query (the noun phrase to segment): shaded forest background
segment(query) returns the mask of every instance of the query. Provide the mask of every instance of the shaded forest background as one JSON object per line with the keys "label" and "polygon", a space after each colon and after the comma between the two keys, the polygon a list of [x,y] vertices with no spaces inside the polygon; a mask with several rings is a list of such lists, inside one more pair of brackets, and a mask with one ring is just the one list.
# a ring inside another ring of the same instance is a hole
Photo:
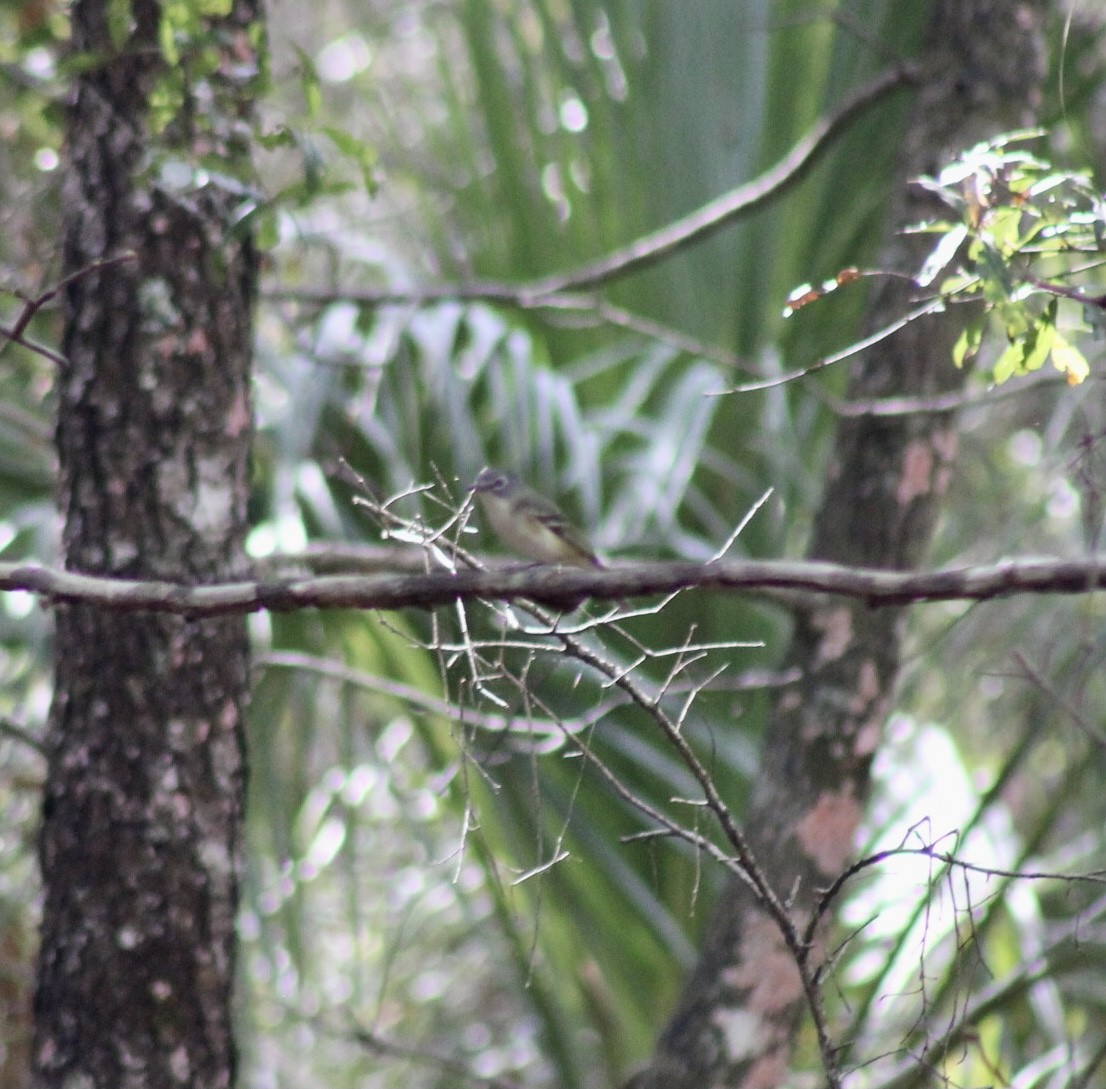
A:
{"label": "shaded forest background", "polygon": [[[750,216],[646,269],[534,302],[540,285],[677,219],[766,170],[859,87],[920,51],[936,5],[886,2],[693,4],[461,0],[437,4],[272,4],[268,13],[270,60],[237,213],[263,254],[253,393],[256,424],[247,551],[260,571],[386,570],[416,553],[425,527],[446,523],[481,465],[506,464],[564,503],[609,560],[732,558],[802,557],[826,489],[841,423],[872,407],[847,401],[850,360],[818,365],[861,339],[876,275],[785,314],[793,291],[882,261],[914,91],[906,84],[865,108],[799,185]],[[504,607],[474,602],[433,613],[296,612],[253,615],[249,802],[241,912],[237,1021],[243,1085],[455,1085],[462,1076],[502,1085],[617,1085],[650,1058],[700,954],[725,874],[704,852],[664,837],[578,753],[591,745],[631,794],[716,839],[688,769],[638,705]],[[1103,903],[1098,884],[1066,878],[1103,871],[1103,605],[1093,596],[922,605],[911,611],[857,854],[903,846],[923,852],[865,867],[840,892],[825,1003],[849,1085],[1091,1085],[1106,1048]],[[1049,367],[995,387],[1002,337],[983,342],[955,423],[959,443],[927,563],[985,563],[1017,555],[1096,556],[1103,520],[1101,344],[1075,306],[1064,330],[1091,363],[1090,380],[1074,386]],[[740,816],[752,802],[776,695],[790,683],[795,602],[701,591],[585,635],[672,706],[726,804]],[[40,895],[35,857],[51,686],[51,616],[28,595],[5,594],[0,618],[0,877],[4,1084],[17,1085],[27,1062]],[[59,219],[66,13],[47,4],[2,4],[1,175],[5,196],[0,256],[11,311],[61,278]],[[0,357],[0,560],[61,561],[55,504],[54,361],[10,343]],[[1098,9],[1049,10],[1036,154],[1101,178],[1106,54]],[[186,193],[212,164],[181,163],[152,143],[144,171]],[[46,305],[28,330],[42,344],[61,343],[60,310]],[[818,1042],[809,1026],[798,1033],[797,1069],[819,1069]],[[366,497],[405,520],[384,525]],[[1094,257],[1071,285],[1095,285]],[[943,865],[945,852],[990,872]]]}

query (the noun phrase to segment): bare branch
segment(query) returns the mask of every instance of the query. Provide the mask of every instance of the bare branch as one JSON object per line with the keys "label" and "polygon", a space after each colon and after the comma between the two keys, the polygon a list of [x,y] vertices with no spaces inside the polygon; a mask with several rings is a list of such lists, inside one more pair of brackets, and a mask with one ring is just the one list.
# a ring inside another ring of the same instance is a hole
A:
{"label": "bare branch", "polygon": [[637,240],[597,261],[562,275],[551,277],[535,285],[539,294],[591,287],[649,266],[693,243],[701,241],[728,224],[745,217],[764,204],[788,191],[804,177],[838,134],[868,107],[891,92],[904,86],[914,78],[914,70],[907,66],[897,66],[884,72],[847,99],[837,110],[819,119],[783,159],[757,178],[708,203],[689,215]]}
{"label": "bare branch", "polygon": [[1027,992],[1033,985],[1043,980],[1055,980],[1067,972],[1082,970],[1093,964],[1091,951],[1102,946],[1102,922],[1106,909],[1106,897],[1101,897],[1077,917],[1051,929],[1047,942],[1037,956],[1024,960],[1002,978],[983,988],[969,1000],[961,1017],[952,1022],[937,1039],[928,1041],[925,1054],[921,1056],[904,1050],[902,1061],[886,1076],[870,1083],[884,1089],[907,1089],[920,1084],[919,1065],[924,1063],[938,1069],[942,1059],[988,1016],[1002,1010],[1013,996]]}
{"label": "bare branch", "polygon": [[924,302],[907,313],[897,316],[893,321],[858,341],[853,342],[841,350],[824,357],[805,367],[768,378],[744,383],[740,385],[711,392],[712,396],[756,392],[779,387],[807,377],[825,368],[858,355],[890,337],[918,319],[940,311],[944,305],[942,299],[934,298]]}
{"label": "bare branch", "polygon": [[759,594],[796,609],[814,607],[820,595],[852,599],[872,607],[950,600],[984,600],[1018,594],[1084,594],[1106,587],[1106,559],[1010,559],[987,565],[909,572],[800,561],[635,562],[597,570],[539,566],[424,573],[273,578],[200,586],[89,575],[28,563],[0,563],[0,591],[28,591],[60,603],[89,603],[124,611],[150,611],[200,617],[267,610],[355,608],[368,609],[435,608],[465,599],[536,600],[574,607],[585,599],[621,599],[697,588]]}
{"label": "bare branch", "polygon": [[1043,388],[1068,386],[1064,376],[1038,373],[1008,383],[1002,387],[978,391],[961,390],[929,397],[891,397],[862,401],[845,401],[812,384],[809,388],[813,395],[837,415],[850,418],[866,416],[887,418],[932,413],[944,413],[975,408],[986,408],[997,402],[1034,392]]}
{"label": "bare branch", "polygon": [[1098,726],[1088,720],[1086,716],[1076,707],[1071,704],[1029,661],[1020,651],[1014,651],[1014,658],[1029,680],[1047,697],[1051,706],[1060,708],[1071,720],[1093,743],[1101,748],[1106,748],[1106,736]]}
{"label": "bare branch", "polygon": [[448,299],[485,300],[527,307],[579,307],[580,299],[568,295],[601,285],[656,263],[678,251],[703,240],[787,192],[805,176],[841,131],[867,108],[917,78],[914,67],[903,64],[888,69],[812,126],[809,132],[777,164],[758,177],[705,204],[694,212],[579,268],[521,284],[494,282],[457,283],[404,290],[390,288],[357,292],[341,291],[313,292],[283,290],[268,292],[270,298],[322,303],[352,300],[366,305],[426,303]]}
{"label": "bare branch", "polygon": [[[294,652],[270,652],[253,658],[256,668],[283,668],[307,671],[354,686],[392,697],[419,711],[449,718],[458,717],[458,704],[430,694],[416,687],[350,667],[330,659]],[[560,748],[568,741],[600,720],[616,706],[616,700],[602,702],[592,710],[569,719],[551,716],[546,719],[502,713],[482,713],[466,707],[463,717],[465,723],[492,734],[508,734],[529,739],[534,751],[544,754]],[[5,725],[0,719],[0,730]]]}
{"label": "bare branch", "polygon": [[0,737],[6,737],[16,741],[32,750],[40,756],[47,757],[47,752],[45,744],[35,733],[11,719],[3,716],[0,720]]}
{"label": "bare branch", "polygon": [[[464,1061],[430,1048],[414,1046],[391,1039],[354,1023],[349,1030],[349,1035],[362,1047],[376,1056],[400,1059],[431,1068],[446,1076],[459,1082],[468,1082],[494,1089],[519,1089],[522,1083],[511,1077],[481,1075]],[[340,1035],[336,1030],[330,1030],[332,1035]]]}

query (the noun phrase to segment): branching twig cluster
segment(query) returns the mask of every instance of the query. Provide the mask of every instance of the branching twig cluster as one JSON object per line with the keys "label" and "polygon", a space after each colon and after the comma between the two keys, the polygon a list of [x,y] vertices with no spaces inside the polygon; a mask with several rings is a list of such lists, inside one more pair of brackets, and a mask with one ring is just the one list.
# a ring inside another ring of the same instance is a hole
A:
{"label": "branching twig cluster", "polygon": [[[842,1085],[842,1052],[832,1036],[822,997],[838,957],[818,964],[812,956],[817,931],[855,877],[897,855],[915,855],[931,859],[941,867],[931,883],[950,882],[952,873],[975,873],[1003,879],[1056,879],[1059,875],[1038,871],[1007,870],[976,865],[937,845],[906,846],[872,855],[847,868],[825,891],[812,918],[800,926],[758,862],[737,819],[719,793],[716,782],[683,728],[694,701],[713,681],[713,674],[690,685],[684,699],[674,700],[674,685],[689,666],[717,648],[689,641],[670,652],[672,667],[661,681],[644,681],[640,666],[665,656],[640,645],[623,629],[624,605],[598,617],[571,615],[533,604],[534,596],[577,604],[580,597],[566,592],[565,571],[529,569],[501,572],[461,571],[462,566],[479,562],[456,545],[468,511],[448,512],[441,527],[407,522],[395,515],[391,504],[361,500],[397,538],[424,543],[423,562],[430,567],[441,563],[460,577],[505,576],[525,579],[538,575],[550,576],[531,584],[531,595],[511,594],[511,608],[494,607],[501,619],[501,634],[487,639],[474,634],[480,623],[467,612],[478,599],[487,602],[492,594],[476,592],[455,597],[461,637],[447,638],[438,625],[426,647],[443,658],[442,678],[456,678],[458,663],[465,662],[463,688],[473,703],[488,702],[499,709],[492,713],[465,707],[464,721],[484,729],[509,731],[516,740],[529,733],[539,752],[556,746],[575,751],[623,803],[638,812],[650,828],[632,839],[663,837],[681,840],[743,881],[775,923],[797,967],[816,1029],[828,1084]],[[688,772],[697,796],[671,799],[713,815],[715,834],[698,822],[694,826],[638,793],[600,754],[591,733],[615,705],[606,698],[588,713],[566,721],[541,698],[533,679],[536,663],[549,655],[570,659],[645,714]],[[879,583],[889,572],[870,572],[887,593],[901,578],[930,578],[929,589],[941,597],[954,584],[990,595],[1043,574],[1034,561],[1027,570],[1017,564],[972,571],[934,573],[929,576],[893,575],[893,583]],[[538,865],[517,880],[529,880],[566,858],[563,831]],[[1097,565],[1079,564],[1079,589],[1100,584]],[[494,690],[499,680],[513,684],[521,713]],[[466,702],[459,698],[437,702],[434,708],[446,714]],[[611,652],[615,639],[630,645],[630,655]],[[975,906],[969,901],[965,916],[973,926]],[[621,568],[596,574],[617,579]],[[1069,569],[1050,564],[1053,575]],[[614,592],[595,596],[622,598]],[[974,946],[974,929],[966,939]]]}
{"label": "branching twig cluster", "polygon": [[[690,775],[701,797],[686,800],[712,813],[724,845],[680,821],[636,792],[597,752],[586,732],[563,730],[565,739],[627,805],[636,810],[661,833],[681,839],[726,868],[751,889],[756,899],[777,926],[795,962],[812,1013],[827,1074],[833,1087],[839,1085],[830,1035],[811,957],[813,940],[804,936],[784,901],[756,857],[738,821],[723,798],[717,782],[684,731],[687,714],[710,679],[698,683],[679,702],[678,709],[671,708],[667,689],[692,665],[720,647],[696,643],[690,636],[674,655],[659,655],[634,638],[618,623],[625,616],[621,607],[604,617],[567,625],[561,612],[533,600],[550,600],[544,593],[519,602],[516,608],[528,621],[513,621],[521,638],[476,639],[462,602],[457,609],[461,640],[449,646],[442,640],[438,626],[429,649],[467,663],[470,690],[501,703],[488,687],[493,678],[511,678],[529,705],[538,707],[555,723],[558,715],[544,705],[526,676],[540,653],[556,652],[583,666],[602,683],[622,693],[653,725]],[[468,502],[437,527],[402,520],[388,504],[361,495],[354,501],[370,510],[390,532],[423,544],[428,566],[437,562],[456,572],[459,565],[476,565],[476,559],[456,543],[468,514]],[[665,678],[653,686],[639,677],[639,667],[649,659],[673,657]],[[512,675],[500,655],[489,660],[488,651],[502,652],[511,649],[526,651],[527,664]],[[633,654],[628,661],[619,660],[603,642],[611,634],[630,642]],[[554,862],[564,857],[559,843],[553,854]],[[443,677],[451,676],[450,662],[443,662]],[[730,650],[743,644],[733,643],[720,648]],[[354,477],[355,483],[365,491],[364,482]],[[668,600],[682,587],[674,586]],[[559,592],[552,599],[566,600]]]}

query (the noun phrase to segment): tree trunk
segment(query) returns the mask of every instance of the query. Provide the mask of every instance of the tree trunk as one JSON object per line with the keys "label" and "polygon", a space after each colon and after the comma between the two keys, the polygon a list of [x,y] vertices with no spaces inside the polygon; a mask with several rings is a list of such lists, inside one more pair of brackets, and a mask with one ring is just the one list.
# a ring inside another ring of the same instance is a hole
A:
{"label": "tree trunk", "polygon": [[[251,425],[250,366],[257,260],[249,238],[231,228],[240,196],[216,179],[245,173],[248,162],[241,130],[258,70],[258,0],[235,0],[230,15],[218,20],[174,12],[186,25],[163,27],[168,15],[155,0],[78,0],[72,8],[72,45],[78,73],[69,111],[63,197],[65,288],[64,366],[59,367],[57,432],[66,565],[84,573],[205,583],[243,575]],[[40,846],[45,899],[35,1007],[34,1077],[38,1086],[228,1086],[236,1074],[231,1009],[245,778],[244,718],[248,681],[248,640],[243,617],[203,621],[66,604],[56,615],[56,686],[48,733],[49,758]],[[135,259],[90,269],[130,250]],[[209,176],[198,165],[220,163]]]}
{"label": "tree trunk", "polygon": [[[798,614],[788,664],[801,678],[778,695],[769,722],[757,787],[747,818],[747,834],[762,867],[802,930],[827,884],[848,864],[868,793],[871,761],[880,743],[900,664],[900,630],[905,610],[833,604]],[[936,170],[953,155],[992,134],[1031,123],[1044,76],[1043,0],[936,0],[922,62],[924,73],[904,134],[890,236],[878,266],[916,272],[931,241],[897,232],[935,212],[932,199],[908,182]],[[808,1004],[793,958],[777,928],[743,886],[735,882],[715,911],[697,968],[648,1068],[633,1080],[639,1089],[705,1089],[709,1086],[777,1087],[788,1077],[797,1029]],[[956,447],[956,419],[950,412],[893,417],[859,416],[842,422],[828,468],[825,496],[814,525],[810,558],[904,570],[918,564],[926,552]],[[959,326],[955,314],[920,319],[864,355],[851,378],[848,399],[860,403],[887,396],[927,397],[957,389],[966,377],[950,361]],[[887,278],[869,305],[868,330],[881,329],[915,305],[916,288],[908,281]]]}

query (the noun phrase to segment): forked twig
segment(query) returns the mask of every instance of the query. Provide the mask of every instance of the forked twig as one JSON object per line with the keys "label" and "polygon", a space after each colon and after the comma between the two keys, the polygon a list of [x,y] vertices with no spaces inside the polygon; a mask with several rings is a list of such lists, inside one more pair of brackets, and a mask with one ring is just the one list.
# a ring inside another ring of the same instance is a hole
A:
{"label": "forked twig", "polygon": [[0,326],[0,336],[9,342],[17,344],[45,357],[58,365],[63,365],[68,361],[52,349],[25,336],[25,330],[36,314],[69,285],[93,273],[121,264],[137,260],[137,254],[129,251],[116,256],[95,261],[70,274],[50,288],[31,298],[15,293],[24,305],[14,324],[10,327]]}

